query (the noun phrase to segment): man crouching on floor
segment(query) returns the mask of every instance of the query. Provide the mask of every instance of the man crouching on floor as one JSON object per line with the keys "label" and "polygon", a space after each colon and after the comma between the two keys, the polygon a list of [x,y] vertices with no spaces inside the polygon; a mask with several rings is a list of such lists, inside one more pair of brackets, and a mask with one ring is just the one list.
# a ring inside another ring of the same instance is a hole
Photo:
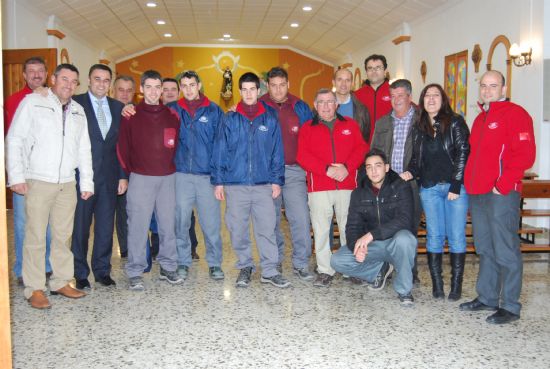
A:
{"label": "man crouching on floor", "polygon": [[400,178],[398,174],[391,170],[384,153],[378,150],[371,150],[366,156],[365,164],[367,177],[363,179],[358,188],[352,191],[346,229],[347,247],[342,247],[337,253],[332,256],[331,263],[332,268],[343,274],[362,279],[371,284],[370,289],[381,290],[384,286],[387,278],[395,268],[397,275],[393,281],[394,290],[398,293],[401,304],[405,306],[411,306],[414,302],[412,294],[412,269],[417,242],[416,237],[412,234],[413,224],[413,196],[410,186]]}

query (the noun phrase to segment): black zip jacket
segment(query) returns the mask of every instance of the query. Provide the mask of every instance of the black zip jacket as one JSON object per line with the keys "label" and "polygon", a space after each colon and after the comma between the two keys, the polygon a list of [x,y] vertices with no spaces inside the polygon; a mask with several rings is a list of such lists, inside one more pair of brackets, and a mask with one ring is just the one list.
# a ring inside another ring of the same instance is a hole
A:
{"label": "black zip jacket", "polygon": [[378,196],[373,193],[371,181],[366,176],[361,182],[358,188],[352,191],[346,228],[346,236],[348,248],[353,252],[357,240],[366,234],[370,232],[375,240],[385,240],[391,238],[399,231],[404,229],[408,230],[415,235],[415,228],[413,224],[414,207],[412,190],[410,184],[401,179],[397,173],[391,170],[386,175]]}
{"label": "black zip jacket", "polygon": [[[469,129],[461,115],[455,114],[451,120],[451,123],[447,130],[443,133],[442,140],[444,148],[453,166],[451,185],[449,192],[460,194],[460,187],[463,183],[464,179],[464,171],[467,159],[470,151],[469,140]],[[415,126],[413,132],[413,151],[411,160],[408,167],[408,171],[412,174],[414,178],[419,179],[422,166],[422,146],[424,141],[425,133],[421,131]]]}

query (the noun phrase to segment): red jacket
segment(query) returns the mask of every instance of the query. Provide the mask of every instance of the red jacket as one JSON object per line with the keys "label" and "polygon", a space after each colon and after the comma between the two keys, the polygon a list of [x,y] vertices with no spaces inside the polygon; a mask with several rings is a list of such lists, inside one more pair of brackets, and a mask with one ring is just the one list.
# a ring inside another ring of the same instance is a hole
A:
{"label": "red jacket", "polygon": [[6,99],[4,106],[4,135],[7,135],[10,126],[16,111],[20,103],[23,99],[25,97],[34,91],[27,86],[29,85],[25,85],[25,87],[19,91],[13,94]]}
{"label": "red jacket", "polygon": [[508,101],[491,102],[488,111],[482,110],[476,118],[473,124],[469,141],[471,148],[470,154],[466,165],[464,185],[469,194],[485,194],[491,192],[494,186],[501,194],[506,195],[513,190],[521,192],[524,171],[528,169],[533,165],[536,155],[536,149],[532,118],[522,107]]}
{"label": "red jacket", "polygon": [[[364,142],[358,123],[350,118],[338,116],[336,120],[332,131],[316,117],[312,120],[307,121],[299,130],[297,161],[307,173],[308,192],[336,190],[353,190],[357,187],[356,176],[358,167],[363,163],[365,155],[370,146]],[[349,174],[342,182],[338,182],[326,175],[327,167],[333,163],[340,163],[346,166]]]}
{"label": "red jacket", "polygon": [[376,122],[383,116],[391,112],[392,109],[390,93],[389,89],[390,85],[388,80],[385,80],[375,91],[367,81],[359,90],[355,91],[355,97],[368,108],[371,119],[371,126],[369,144],[371,143],[375,128]]}

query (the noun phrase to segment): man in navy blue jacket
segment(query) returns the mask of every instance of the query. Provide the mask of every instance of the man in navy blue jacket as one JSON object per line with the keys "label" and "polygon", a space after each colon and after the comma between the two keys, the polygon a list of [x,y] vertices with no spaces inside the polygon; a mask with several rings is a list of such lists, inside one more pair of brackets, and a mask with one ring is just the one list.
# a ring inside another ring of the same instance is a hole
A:
{"label": "man in navy blue jacket", "polygon": [[232,245],[238,257],[237,267],[240,273],[236,283],[238,287],[248,287],[255,266],[252,256],[251,242],[249,236],[249,222],[252,217],[256,242],[260,256],[261,276],[261,283],[269,283],[282,288],[287,287],[291,284],[277,271],[278,259],[278,250],[275,241],[275,208],[273,200],[279,196],[284,182],[284,157],[281,134],[276,112],[270,106],[258,101],[260,81],[254,73],[244,73],[239,80],[239,87],[242,99],[237,105],[236,111],[227,113],[217,133],[212,160],[212,169],[211,182],[215,186],[215,196],[220,201],[226,199],[226,224],[231,236]]}
{"label": "man in navy blue jacket", "polygon": [[179,83],[184,97],[167,105],[177,111],[181,122],[179,138],[175,159],[176,169],[176,231],[178,255],[178,272],[183,279],[187,278],[188,270],[192,263],[191,252],[191,243],[189,232],[193,207],[197,207],[201,227],[204,237],[206,249],[206,260],[209,266],[209,274],[212,279],[219,280],[224,279],[224,274],[221,268],[222,254],[220,204],[213,195],[214,187],[210,182],[211,169],[210,165],[216,132],[223,118],[223,110],[200,92],[202,87],[200,78],[195,71],[186,71],[181,75]]}
{"label": "man in navy blue jacket", "polygon": [[92,220],[94,218],[94,239],[91,264],[91,268],[97,283],[106,286],[115,285],[115,281],[110,277],[114,222],[114,217],[117,195],[123,194],[127,188],[128,180],[120,166],[116,152],[116,147],[123,104],[107,96],[112,79],[112,71],[108,66],[101,64],[95,64],[89,70],[89,91],[83,94],[74,96],[74,100],[83,106],[88,123],[88,129],[91,145],[94,177],[94,196],[84,200],[79,195],[75,213],[74,226],[72,242],[72,250],[74,257],[74,272],[77,289],[87,289],[91,287],[87,277],[91,271],[87,261],[88,249],[88,242]]}

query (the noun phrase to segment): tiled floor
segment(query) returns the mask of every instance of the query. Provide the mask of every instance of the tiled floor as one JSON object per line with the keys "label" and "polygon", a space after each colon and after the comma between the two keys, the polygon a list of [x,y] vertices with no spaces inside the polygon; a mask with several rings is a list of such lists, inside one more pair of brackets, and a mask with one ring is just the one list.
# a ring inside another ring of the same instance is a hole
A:
{"label": "tiled floor", "polygon": [[[192,266],[189,279],[182,285],[174,286],[158,280],[158,265],[145,277],[147,290],[141,293],[128,291],[120,257],[113,256],[113,277],[118,283],[116,288],[94,287],[86,298],[74,301],[57,296],[51,296],[52,310],[40,311],[30,308],[12,277],[10,282],[14,368],[42,369],[141,368],[452,368],[550,368],[550,265],[547,254],[525,255],[522,319],[504,327],[485,323],[486,313],[464,313],[458,311],[458,303],[432,301],[430,281],[424,257],[420,256],[421,286],[414,290],[415,304],[413,308],[401,308],[390,283],[383,291],[376,293],[338,278],[329,289],[319,289],[292,276],[290,261],[285,261],[284,272],[292,282],[292,287],[284,290],[260,284],[257,272],[249,289],[237,289],[234,284],[238,273],[233,267],[235,260],[224,229],[225,281],[217,282],[209,280],[207,266],[203,259]],[[463,300],[475,297],[474,286],[478,266],[474,255],[468,255]],[[204,256],[204,244],[200,238],[199,255]],[[446,264],[445,276],[448,281],[450,271]]]}

